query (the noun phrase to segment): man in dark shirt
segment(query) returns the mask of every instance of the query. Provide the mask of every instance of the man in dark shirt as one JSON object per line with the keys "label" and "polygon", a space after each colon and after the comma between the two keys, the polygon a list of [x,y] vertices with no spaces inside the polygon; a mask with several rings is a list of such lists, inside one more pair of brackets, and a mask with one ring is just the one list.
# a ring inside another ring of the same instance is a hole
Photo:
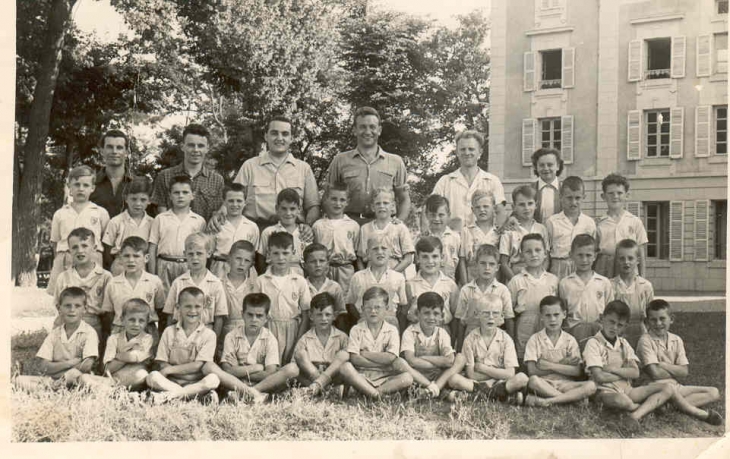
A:
{"label": "man in dark shirt", "polygon": [[96,178],[96,187],[90,197],[90,201],[106,209],[111,219],[124,210],[124,191],[133,178],[126,167],[126,160],[130,153],[129,140],[126,134],[120,130],[112,129],[103,134],[99,146],[104,164],[104,169],[98,172]]}

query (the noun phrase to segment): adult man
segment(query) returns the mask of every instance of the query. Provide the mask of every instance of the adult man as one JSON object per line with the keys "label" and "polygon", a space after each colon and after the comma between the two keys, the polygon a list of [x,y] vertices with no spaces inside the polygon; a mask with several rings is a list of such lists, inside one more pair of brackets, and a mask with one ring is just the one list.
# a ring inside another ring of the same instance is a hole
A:
{"label": "adult man", "polygon": [[157,213],[159,214],[167,210],[170,206],[169,189],[171,181],[175,176],[186,175],[191,177],[194,197],[191,207],[192,211],[205,219],[209,220],[214,211],[221,207],[223,200],[224,179],[221,175],[214,171],[209,170],[205,165],[205,160],[210,144],[210,133],[204,126],[197,124],[190,124],[183,130],[183,145],[184,159],[181,164],[162,170],[158,175],[155,181],[151,202],[157,205]]}
{"label": "adult man", "polygon": [[99,147],[105,168],[97,173],[95,189],[90,196],[89,200],[106,209],[111,219],[124,210],[124,191],[133,178],[126,168],[126,160],[129,154],[129,140],[126,134],[119,130],[114,129],[106,132],[101,136]]}
{"label": "adult man", "polygon": [[359,107],[354,114],[353,132],[357,139],[356,149],[337,154],[330,165],[327,179],[328,183],[343,182],[347,183],[351,196],[345,212],[361,225],[373,219],[375,215],[369,205],[370,194],[373,189],[384,187],[393,189],[396,197],[398,217],[402,222],[407,220],[411,206],[407,182],[407,173],[405,165],[401,157],[384,151],[379,147],[378,140],[382,131],[380,115],[376,110],[370,107]]}

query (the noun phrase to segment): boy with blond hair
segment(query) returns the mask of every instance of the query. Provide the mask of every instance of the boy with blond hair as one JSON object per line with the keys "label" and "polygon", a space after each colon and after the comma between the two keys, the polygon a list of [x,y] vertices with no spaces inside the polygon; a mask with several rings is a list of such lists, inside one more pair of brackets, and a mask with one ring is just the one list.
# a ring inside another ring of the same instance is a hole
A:
{"label": "boy with blond hair", "polygon": [[343,331],[347,330],[347,310],[345,304],[344,292],[340,284],[327,277],[329,266],[328,252],[326,247],[318,243],[312,243],[305,248],[303,256],[304,260],[304,268],[311,298],[320,293],[327,293],[332,296],[334,302],[333,311],[335,316],[334,321],[336,327]]}
{"label": "boy with blond hair", "polygon": [[630,239],[624,239],[616,245],[616,264],[618,268],[618,275],[611,280],[614,298],[625,302],[631,308],[631,316],[628,326],[624,332],[624,336],[632,346],[636,346],[641,335],[646,332],[645,322],[647,305],[653,300],[654,294],[652,283],[638,275],[638,267],[641,249],[635,241]]}
{"label": "boy with blond hair", "polygon": [[301,213],[302,199],[298,191],[292,188],[286,188],[277,195],[275,210],[277,218],[277,223],[264,229],[261,233],[258,249],[260,256],[258,257],[257,268],[258,272],[264,272],[267,265],[271,264],[268,238],[276,232],[285,232],[291,235],[293,241],[289,256],[289,265],[295,274],[303,276],[302,261],[302,256],[304,248],[313,241],[313,235],[302,231],[302,225],[297,223],[297,218]]}
{"label": "boy with blond hair", "polygon": [[514,275],[520,272],[525,266],[520,249],[522,239],[526,234],[536,233],[542,235],[547,244],[548,234],[546,227],[536,221],[534,217],[535,213],[535,201],[536,191],[531,185],[523,185],[515,189],[512,194],[513,202],[513,211],[518,223],[515,228],[504,232],[500,238],[499,248],[502,277],[505,283],[510,281]]}
{"label": "boy with blond hair", "polygon": [[500,235],[495,224],[495,217],[494,213],[495,201],[494,195],[489,192],[482,190],[476,190],[472,196],[471,201],[471,207],[475,221],[469,224],[465,224],[461,232],[461,247],[459,255],[460,261],[459,266],[461,279],[466,283],[473,281],[476,277],[476,252],[479,246],[483,244],[488,244],[498,247],[500,240]]}
{"label": "boy with blond hair", "polygon": [[358,253],[358,261],[359,271],[367,266],[367,241],[373,236],[382,234],[387,238],[390,251],[389,268],[403,274],[413,261],[414,244],[409,228],[403,223],[392,217],[395,210],[395,192],[389,188],[374,188],[370,196],[371,200],[370,205],[375,214],[375,219],[363,225],[360,230]]}
{"label": "boy with blond hair", "polygon": [[224,323],[222,331],[222,335],[219,339],[219,345],[227,334],[239,326],[244,324],[242,316],[242,309],[243,299],[250,293],[255,292],[255,272],[253,268],[255,260],[255,247],[250,241],[238,240],[231,245],[227,258],[228,272],[221,280],[225,291],[228,313],[224,318]]}

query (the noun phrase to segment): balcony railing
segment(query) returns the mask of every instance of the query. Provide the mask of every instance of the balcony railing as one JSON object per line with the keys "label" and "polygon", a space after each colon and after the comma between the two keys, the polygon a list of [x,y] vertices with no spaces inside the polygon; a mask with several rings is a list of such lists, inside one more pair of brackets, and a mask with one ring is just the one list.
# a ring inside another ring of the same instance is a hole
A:
{"label": "balcony railing", "polygon": [[671,73],[670,69],[655,69],[651,70],[647,70],[647,79],[660,79],[669,78],[671,77]]}
{"label": "balcony railing", "polygon": [[552,80],[544,80],[540,81],[540,88],[542,89],[546,89],[561,88],[562,79],[554,79]]}

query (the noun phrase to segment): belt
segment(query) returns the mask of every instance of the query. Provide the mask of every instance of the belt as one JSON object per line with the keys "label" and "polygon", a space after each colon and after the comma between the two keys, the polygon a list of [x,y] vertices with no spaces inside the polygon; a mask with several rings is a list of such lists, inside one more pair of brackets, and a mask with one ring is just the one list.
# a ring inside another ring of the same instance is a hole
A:
{"label": "belt", "polygon": [[334,268],[346,266],[352,266],[353,261],[349,261],[340,263],[334,262],[329,262],[330,267],[334,267]]}
{"label": "belt", "polygon": [[224,262],[228,262],[228,258],[227,257],[219,256],[213,256],[210,258],[214,261]]}
{"label": "belt", "polygon": [[162,260],[167,261],[179,263],[185,263],[186,259],[183,257],[174,257],[166,255],[158,255],[158,258]]}
{"label": "belt", "polygon": [[362,213],[349,212],[345,212],[350,218],[355,219],[374,219],[376,215],[372,212]]}

